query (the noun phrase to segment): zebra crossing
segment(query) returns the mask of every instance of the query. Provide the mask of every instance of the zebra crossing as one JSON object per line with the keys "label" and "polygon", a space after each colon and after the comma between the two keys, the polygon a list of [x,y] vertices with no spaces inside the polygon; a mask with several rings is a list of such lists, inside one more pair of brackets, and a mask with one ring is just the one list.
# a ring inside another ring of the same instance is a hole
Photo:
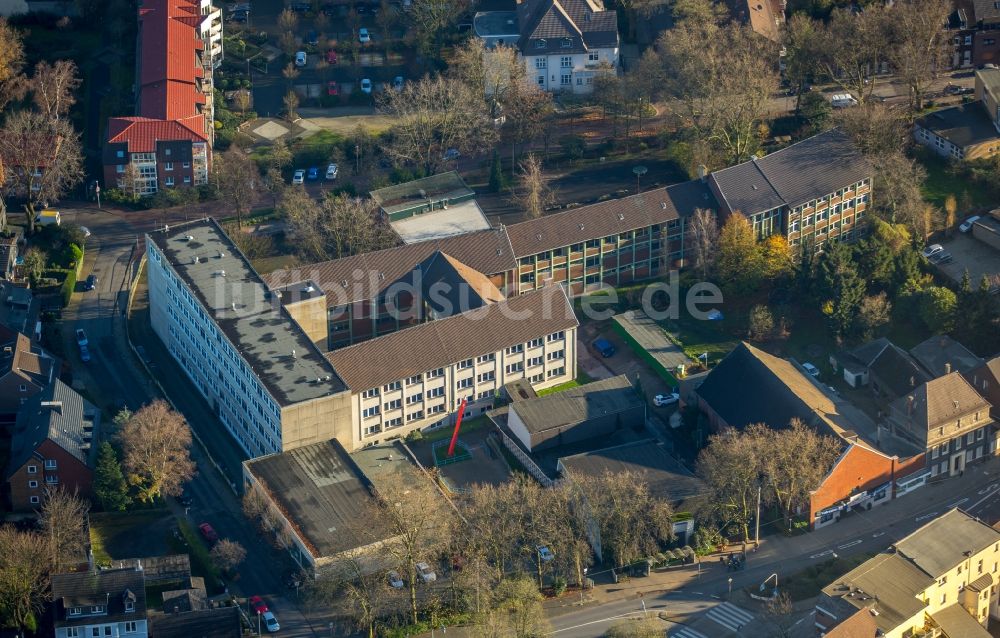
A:
{"label": "zebra crossing", "polygon": [[754,615],[731,603],[727,602],[723,602],[710,610],[706,615],[711,620],[734,632],[739,632],[744,626],[748,624],[754,619]]}
{"label": "zebra crossing", "polygon": [[670,633],[670,638],[707,638],[707,636],[689,627],[683,627]]}

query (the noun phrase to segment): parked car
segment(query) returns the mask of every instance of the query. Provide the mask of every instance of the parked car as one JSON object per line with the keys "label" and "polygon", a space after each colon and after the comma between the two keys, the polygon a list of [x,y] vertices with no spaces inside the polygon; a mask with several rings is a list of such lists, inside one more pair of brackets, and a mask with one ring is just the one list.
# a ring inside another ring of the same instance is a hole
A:
{"label": "parked car", "polygon": [[436,575],[435,573],[426,562],[417,562],[416,567],[419,576],[424,583],[430,583],[436,581]]}
{"label": "parked car", "polygon": [[96,275],[91,274],[87,278],[84,285],[85,289],[89,291],[95,289],[99,281]]}
{"label": "parked car", "polygon": [[262,614],[262,619],[269,633],[277,633],[280,629],[280,625],[273,613],[271,611],[267,611]]}
{"label": "parked car", "polygon": [[370,33],[368,29],[364,27],[359,29],[359,40],[361,44],[370,43],[371,39]]}
{"label": "parked car", "polygon": [[921,251],[922,257],[929,258],[937,253],[943,252],[944,248],[939,244],[933,244],[926,247]]}
{"label": "parked car", "polygon": [[325,178],[328,180],[336,179],[338,172],[338,167],[336,163],[332,163],[327,166]]}
{"label": "parked car", "polygon": [[79,226],[80,231],[82,232],[85,238],[87,238],[91,236],[91,231],[85,226]]}
{"label": "parked car", "polygon": [[307,175],[307,179],[310,181],[316,181],[319,177],[319,171],[318,167],[309,167]]}
{"label": "parked car", "polygon": [[944,264],[951,262],[953,259],[952,255],[949,252],[943,251],[933,254],[929,259],[930,262],[937,265]]}
{"label": "parked car", "polygon": [[219,539],[218,534],[210,524],[205,521],[197,526],[201,535],[209,544],[215,544]]}
{"label": "parked car", "polygon": [[304,169],[296,169],[293,174],[292,181],[292,185],[301,185],[304,183],[305,171]]}
{"label": "parked car", "polygon": [[404,82],[404,78],[401,76],[396,76],[393,81],[393,89],[400,92],[403,88]]}
{"label": "parked car", "polygon": [[91,356],[89,352],[89,349],[87,345],[80,345],[79,348],[81,361],[85,363],[89,362],[91,360]]}
{"label": "parked car", "polygon": [[338,60],[336,51],[333,48],[327,51],[326,57],[327,63],[332,65],[337,64]]}
{"label": "parked car", "polygon": [[856,106],[858,105],[858,100],[848,93],[843,93],[839,94],[835,94],[830,97],[831,105],[835,108],[846,108]]}
{"label": "parked car", "polygon": [[316,30],[310,30],[307,35],[306,41],[307,45],[316,46],[318,45],[319,36]]}
{"label": "parked car", "polygon": [[339,86],[336,81],[330,80],[332,81],[328,81],[328,85],[327,90],[329,96],[335,96],[339,94]]}
{"label": "parked car", "polygon": [[264,600],[259,596],[255,595],[248,598],[248,604],[255,614],[256,613],[262,614],[269,611],[268,607]]}
{"label": "parked car", "polygon": [[185,489],[180,496],[177,497],[177,500],[180,505],[184,507],[190,507],[193,503],[193,499],[190,493]]}
{"label": "parked car", "polygon": [[802,365],[803,369],[811,376],[815,378],[819,378],[820,372],[818,368],[812,364],[808,362],[804,362]]}
{"label": "parked car", "polygon": [[549,562],[553,560],[554,556],[552,552],[548,547],[543,545],[538,545],[536,549],[540,558],[542,562]]}
{"label": "parked car", "polygon": [[361,91],[367,94],[371,94],[372,90],[372,81],[367,78],[363,78],[360,84]]}
{"label": "parked car", "polygon": [[300,67],[305,67],[307,63],[307,55],[305,51],[298,51],[295,55],[295,66]]}
{"label": "parked car", "polygon": [[603,357],[608,358],[614,355],[616,351],[614,344],[604,338],[598,338],[592,344],[595,350],[597,350]]}
{"label": "parked car", "polygon": [[968,218],[960,225],[959,230],[964,233],[971,231],[973,226],[981,217],[979,215],[975,215]]}
{"label": "parked car", "polygon": [[83,347],[88,345],[88,340],[85,331],[82,329],[76,329],[75,333],[77,342],[79,346]]}
{"label": "parked car", "polygon": [[291,10],[298,12],[303,12],[310,11],[312,7],[312,3],[305,1],[299,1],[291,3]]}
{"label": "parked car", "polygon": [[443,156],[443,159],[448,160],[457,160],[460,156],[460,152],[455,148],[450,148],[446,150]]}
{"label": "parked car", "polygon": [[400,589],[404,587],[404,583],[397,571],[392,571],[388,572],[388,581],[391,587],[395,589]]}
{"label": "parked car", "polygon": [[284,580],[286,588],[291,589],[296,589],[301,586],[303,581],[301,574],[297,571],[290,571],[285,574]]}
{"label": "parked car", "polygon": [[659,394],[654,397],[654,405],[657,407],[663,407],[675,404],[679,402],[679,394],[675,392],[672,392],[668,394]]}

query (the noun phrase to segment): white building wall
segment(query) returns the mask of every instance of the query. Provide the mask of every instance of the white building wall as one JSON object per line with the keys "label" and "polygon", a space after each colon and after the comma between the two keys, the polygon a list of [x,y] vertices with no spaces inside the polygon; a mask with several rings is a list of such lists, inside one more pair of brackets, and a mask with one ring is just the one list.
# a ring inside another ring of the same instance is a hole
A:
{"label": "white building wall", "polygon": [[95,636],[102,638],[110,637],[115,638],[148,638],[147,620],[143,617],[139,617],[134,621],[114,623],[95,623],[91,625],[58,628],[55,632],[56,638],[91,638]]}
{"label": "white building wall", "polygon": [[617,70],[619,63],[619,48],[607,48],[605,49],[595,49],[586,53],[550,54],[538,56],[524,55],[523,58],[528,78],[530,78],[541,88],[548,91],[571,91],[578,94],[591,93],[594,80],[600,73],[598,66],[602,64],[609,64]]}
{"label": "white building wall", "polygon": [[392,437],[404,436],[413,430],[453,423],[462,398],[468,399],[465,418],[479,416],[492,407],[495,396],[506,383],[527,377],[536,389],[551,387],[575,379],[577,371],[576,352],[576,328],[552,335],[544,335],[520,346],[520,351],[508,349],[453,363],[440,369],[440,376],[429,377],[428,372],[437,375],[438,370],[424,372],[419,379],[403,379],[366,392],[356,392],[352,395],[354,426],[355,448],[378,443]]}
{"label": "white building wall", "polygon": [[151,325],[175,360],[212,408],[223,424],[249,456],[254,457],[282,451],[281,409],[235,348],[222,333],[212,318],[179,277],[153,241],[147,241],[147,264]]}

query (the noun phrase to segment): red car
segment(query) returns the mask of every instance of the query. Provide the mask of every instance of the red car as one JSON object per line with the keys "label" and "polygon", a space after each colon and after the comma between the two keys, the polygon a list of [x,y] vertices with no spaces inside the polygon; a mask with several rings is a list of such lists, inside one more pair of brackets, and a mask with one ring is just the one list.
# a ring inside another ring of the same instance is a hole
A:
{"label": "red car", "polygon": [[219,539],[217,532],[214,529],[209,523],[201,523],[198,528],[202,536],[208,543],[212,544],[216,543]]}
{"label": "red car", "polygon": [[260,596],[255,595],[249,598],[248,601],[249,604],[254,613],[258,614],[262,614],[270,610],[269,609],[268,606]]}
{"label": "red car", "polygon": [[337,55],[335,50],[331,49],[327,51],[326,59],[327,63],[332,65],[337,63]]}
{"label": "red car", "polygon": [[336,81],[328,81],[328,96],[335,96],[339,95],[339,87]]}

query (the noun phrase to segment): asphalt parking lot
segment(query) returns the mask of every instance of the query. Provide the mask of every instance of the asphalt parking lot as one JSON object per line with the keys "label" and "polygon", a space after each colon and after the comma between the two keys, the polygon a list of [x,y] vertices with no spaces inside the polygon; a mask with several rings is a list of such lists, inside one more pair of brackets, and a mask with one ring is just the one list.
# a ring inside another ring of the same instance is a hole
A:
{"label": "asphalt parking lot", "polygon": [[977,286],[984,275],[995,277],[1000,276],[1000,251],[974,238],[971,233],[962,233],[958,232],[952,238],[938,242],[953,258],[950,262],[937,265],[938,269],[956,282],[960,281],[965,270],[969,271],[973,289]]}

